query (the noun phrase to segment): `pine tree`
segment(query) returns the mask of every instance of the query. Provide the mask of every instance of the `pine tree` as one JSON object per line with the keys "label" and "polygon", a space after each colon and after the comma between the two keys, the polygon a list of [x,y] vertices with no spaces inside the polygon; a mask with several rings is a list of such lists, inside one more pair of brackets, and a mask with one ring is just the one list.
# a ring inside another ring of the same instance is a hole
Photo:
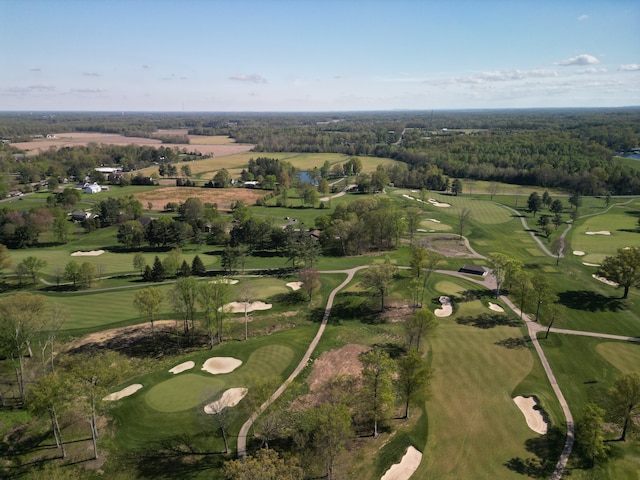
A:
{"label": "pine tree", "polygon": [[191,266],[191,273],[194,275],[201,276],[205,276],[206,274],[206,268],[204,264],[198,255],[196,255],[193,259]]}
{"label": "pine tree", "polygon": [[166,274],[164,266],[160,260],[158,256],[155,256],[154,263],[152,269],[151,276],[151,280],[155,282],[161,282],[165,280]]}

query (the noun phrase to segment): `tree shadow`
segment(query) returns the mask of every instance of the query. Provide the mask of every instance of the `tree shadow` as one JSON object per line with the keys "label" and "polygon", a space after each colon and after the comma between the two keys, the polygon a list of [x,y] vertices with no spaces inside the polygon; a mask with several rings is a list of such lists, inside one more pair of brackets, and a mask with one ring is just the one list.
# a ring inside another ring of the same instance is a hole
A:
{"label": "tree shadow", "polygon": [[503,464],[509,469],[517,473],[528,476],[532,478],[549,478],[553,472],[558,459],[563,449],[565,436],[563,432],[557,427],[550,427],[547,434],[526,440],[525,445],[526,450],[535,456],[526,458],[514,457]]}
{"label": "tree shadow", "polygon": [[476,316],[470,316],[460,317],[455,321],[461,325],[467,325],[483,329],[488,329],[500,326],[507,326],[516,327],[520,325],[520,321],[510,315],[506,315],[502,313],[483,313]]}
{"label": "tree shadow", "polygon": [[628,308],[620,298],[608,297],[593,291],[583,290],[578,291],[567,291],[558,293],[559,303],[569,308],[574,309],[594,312],[598,311],[602,312],[606,311],[617,312]]}
{"label": "tree shadow", "polygon": [[495,342],[496,345],[504,347],[508,349],[515,349],[526,348],[528,343],[530,342],[530,339],[526,337],[511,337]]}
{"label": "tree shadow", "polygon": [[377,343],[373,344],[373,349],[378,349],[384,351],[388,354],[390,358],[395,359],[407,354],[407,349],[403,346],[393,343],[388,342],[386,343]]}

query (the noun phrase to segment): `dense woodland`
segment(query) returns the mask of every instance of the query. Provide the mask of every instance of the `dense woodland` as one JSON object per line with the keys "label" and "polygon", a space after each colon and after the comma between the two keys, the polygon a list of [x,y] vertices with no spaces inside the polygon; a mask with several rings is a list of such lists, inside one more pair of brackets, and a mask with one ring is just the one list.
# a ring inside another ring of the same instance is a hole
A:
{"label": "dense woodland", "polygon": [[[407,166],[388,173],[391,181],[398,186],[440,189],[444,177],[483,180],[561,188],[584,195],[623,195],[640,193],[640,172],[613,159],[616,152],[627,152],[640,145],[640,110],[636,108],[620,109],[532,110],[370,113],[262,114],[61,113],[51,114],[7,113],[0,115],[0,137],[13,142],[29,139],[33,135],[44,135],[72,131],[90,131],[149,137],[158,129],[187,128],[190,134],[229,135],[239,142],[255,144],[255,152],[325,152],[342,153],[352,156],[374,156],[402,161]],[[171,148],[89,146],[44,153],[34,158],[16,160],[17,151],[6,142],[0,151],[0,167],[5,174],[19,174],[24,182],[41,180],[49,176],[76,176],[94,166],[118,164],[128,171],[143,167],[164,157],[169,162],[177,153]]]}

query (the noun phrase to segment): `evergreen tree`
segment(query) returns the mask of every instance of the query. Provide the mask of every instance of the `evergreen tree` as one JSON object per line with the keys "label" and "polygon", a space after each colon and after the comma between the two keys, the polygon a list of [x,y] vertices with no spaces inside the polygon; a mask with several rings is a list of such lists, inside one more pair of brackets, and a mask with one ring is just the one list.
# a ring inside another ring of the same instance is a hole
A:
{"label": "evergreen tree", "polygon": [[161,282],[165,280],[166,276],[165,268],[158,256],[155,256],[154,262],[151,273],[151,280],[155,282]]}
{"label": "evergreen tree", "polygon": [[198,255],[196,255],[193,259],[191,266],[191,273],[194,275],[201,276],[205,276],[206,274],[206,269],[203,262],[202,261]]}

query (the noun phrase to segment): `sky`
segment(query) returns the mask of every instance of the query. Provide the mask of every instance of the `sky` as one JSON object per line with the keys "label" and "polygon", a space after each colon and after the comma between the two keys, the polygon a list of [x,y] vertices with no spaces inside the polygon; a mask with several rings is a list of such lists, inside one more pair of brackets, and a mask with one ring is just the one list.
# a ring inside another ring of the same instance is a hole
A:
{"label": "sky", "polygon": [[0,29],[0,111],[135,111],[288,112],[598,107],[640,106],[640,3],[636,0],[387,0],[0,0],[2,23]]}

